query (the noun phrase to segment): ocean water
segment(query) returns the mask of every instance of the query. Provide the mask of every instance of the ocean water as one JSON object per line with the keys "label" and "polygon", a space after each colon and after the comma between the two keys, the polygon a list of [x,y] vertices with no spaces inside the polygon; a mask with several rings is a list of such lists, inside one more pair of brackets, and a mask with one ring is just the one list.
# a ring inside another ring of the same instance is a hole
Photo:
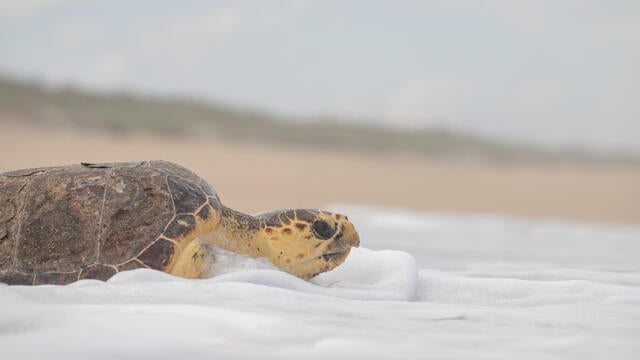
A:
{"label": "ocean water", "polygon": [[204,280],[185,280],[147,269],[121,273],[106,282],[85,280],[66,286],[0,286],[0,349],[3,359],[207,359],[236,358],[283,359],[288,358],[449,359],[640,359],[640,227],[529,220],[489,215],[423,214],[395,209],[381,209],[336,205],[332,209],[347,213],[361,234],[361,244],[340,267],[306,282],[275,269],[267,262],[219,251],[215,277]]}

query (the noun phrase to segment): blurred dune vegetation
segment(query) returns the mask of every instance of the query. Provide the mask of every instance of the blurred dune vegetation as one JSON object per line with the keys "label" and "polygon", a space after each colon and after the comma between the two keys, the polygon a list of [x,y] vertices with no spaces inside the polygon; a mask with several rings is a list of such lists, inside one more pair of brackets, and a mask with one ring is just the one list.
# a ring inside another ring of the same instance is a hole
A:
{"label": "blurred dune vegetation", "polygon": [[177,136],[207,136],[223,138],[227,140],[261,142],[305,146],[331,146],[335,148],[369,152],[379,151],[409,153],[457,159],[473,159],[507,162],[554,162],[640,164],[640,157],[618,153],[597,153],[582,149],[549,149],[513,143],[507,143],[478,136],[439,129],[401,130],[350,122],[337,118],[317,118],[293,119],[261,111],[177,96],[153,96],[124,92],[94,92],[72,87],[46,87],[39,83],[0,76],[0,122],[16,122],[41,127],[69,127],[82,130],[100,130],[120,134],[151,134]]}

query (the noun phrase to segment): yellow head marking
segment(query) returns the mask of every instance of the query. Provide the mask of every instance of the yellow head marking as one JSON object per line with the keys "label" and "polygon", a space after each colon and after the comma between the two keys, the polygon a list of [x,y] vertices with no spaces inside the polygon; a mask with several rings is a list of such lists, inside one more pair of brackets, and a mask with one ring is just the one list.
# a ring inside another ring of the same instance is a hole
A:
{"label": "yellow head marking", "polygon": [[308,279],[322,272],[331,270],[343,262],[349,253],[351,247],[359,246],[359,237],[354,227],[346,216],[310,209],[299,209],[295,210],[282,210],[257,216],[260,221],[264,242],[260,255],[266,257],[283,270],[304,279]]}

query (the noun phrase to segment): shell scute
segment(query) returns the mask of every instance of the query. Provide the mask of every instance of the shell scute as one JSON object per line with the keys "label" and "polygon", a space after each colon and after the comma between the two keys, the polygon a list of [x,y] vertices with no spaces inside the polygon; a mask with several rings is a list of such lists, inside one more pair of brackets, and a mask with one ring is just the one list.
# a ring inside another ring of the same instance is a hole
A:
{"label": "shell scute", "polygon": [[169,266],[171,262],[173,256],[175,252],[175,243],[166,239],[161,238],[155,242],[147,249],[141,254],[137,258],[145,264],[151,268],[156,269],[163,269]]}
{"label": "shell scute", "polygon": [[178,214],[183,213],[193,213],[207,201],[207,195],[195,184],[191,184],[177,177],[169,175],[167,178],[167,182],[172,196],[175,208],[175,212]]}
{"label": "shell scute", "polygon": [[118,271],[134,270],[135,269],[142,268],[146,268],[145,264],[144,266],[140,261],[134,259],[123,264],[117,266]]}
{"label": "shell scute", "polygon": [[95,279],[104,281],[108,279],[117,273],[116,269],[112,266],[101,264],[95,264],[89,266],[82,270],[79,276],[79,279]]}
{"label": "shell scute", "polygon": [[26,273],[15,271],[10,270],[4,272],[0,271],[0,281],[1,281],[9,285],[25,285],[25,284],[29,285],[33,284],[35,275],[31,273]]}
{"label": "shell scute", "polygon": [[165,180],[165,176],[148,168],[141,167],[135,168],[115,168],[107,183],[107,189],[102,214],[102,233],[100,237],[99,263],[116,264],[133,258],[141,251],[155,240],[173,216],[172,201]]}
{"label": "shell scute", "polygon": [[86,176],[80,168],[66,171],[54,171],[44,176],[36,176],[29,185],[30,194],[25,201],[19,234],[20,242],[16,250],[15,269],[20,271],[33,272],[59,271],[63,272],[78,270],[89,258],[93,258],[96,250],[96,238],[98,227],[95,217],[103,198],[104,184],[94,184],[92,190],[76,186],[76,181]]}
{"label": "shell scute", "polygon": [[16,225],[17,220],[16,216],[21,205],[24,202],[25,196],[24,188],[27,182],[23,179],[8,179],[0,176],[0,183],[3,187],[0,190],[0,269],[8,269],[11,265],[11,259],[13,246],[16,240],[15,233],[11,231]]}
{"label": "shell scute", "polygon": [[197,175],[190,170],[184,167],[174,163],[166,161],[158,160],[149,161],[149,166],[168,175],[173,175],[195,184],[204,184],[205,182]]}
{"label": "shell scute", "polygon": [[[204,206],[203,206],[201,210],[197,213],[197,217],[201,220],[204,221],[206,221],[210,219],[212,215],[212,208],[208,204]],[[0,234],[1,236],[1,232]]]}
{"label": "shell scute", "polygon": [[51,283],[60,284],[68,284],[73,282],[77,280],[80,270],[73,272],[48,272],[36,274],[34,281],[34,285],[53,284]]}
{"label": "shell scute", "polygon": [[164,232],[163,235],[171,239],[176,239],[185,235],[192,231],[196,229],[196,220],[194,215],[186,214],[177,215]]}

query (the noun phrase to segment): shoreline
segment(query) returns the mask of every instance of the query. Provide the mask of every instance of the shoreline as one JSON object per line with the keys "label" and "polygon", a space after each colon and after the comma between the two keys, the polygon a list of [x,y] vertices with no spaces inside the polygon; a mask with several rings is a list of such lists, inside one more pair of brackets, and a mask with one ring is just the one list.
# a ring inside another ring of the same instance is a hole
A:
{"label": "shoreline", "polygon": [[0,124],[0,172],[22,168],[61,165],[82,162],[107,162],[161,159],[176,162],[198,173],[215,187],[225,204],[243,212],[254,213],[278,208],[295,207],[322,207],[333,204],[402,208],[424,212],[446,212],[503,214],[527,218],[636,225],[640,223],[640,167],[613,164],[609,165],[506,163],[438,159],[397,153],[370,153],[340,149],[263,144],[252,142],[236,142],[184,137],[173,138],[154,135],[117,135],[68,129],[55,130],[19,125]]}

